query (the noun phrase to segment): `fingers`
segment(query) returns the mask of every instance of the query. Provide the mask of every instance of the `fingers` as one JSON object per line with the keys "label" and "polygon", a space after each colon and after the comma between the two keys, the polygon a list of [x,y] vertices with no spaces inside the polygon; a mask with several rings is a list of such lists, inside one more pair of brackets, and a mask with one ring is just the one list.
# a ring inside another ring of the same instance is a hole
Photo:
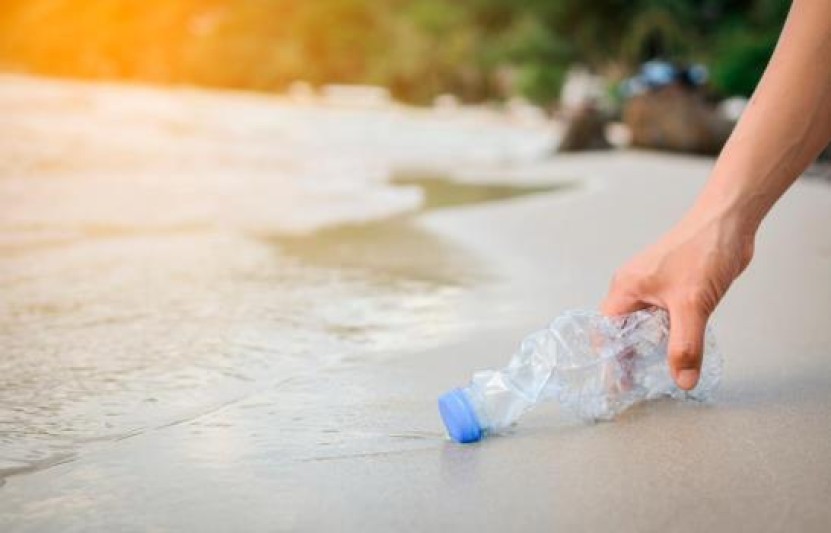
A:
{"label": "fingers", "polygon": [[604,300],[601,305],[601,312],[607,316],[618,316],[634,312],[649,307],[651,304],[632,295],[632,294],[613,286]]}
{"label": "fingers", "polygon": [[671,295],[652,284],[645,284],[643,279],[616,275],[611,288],[601,306],[602,314],[609,316],[617,316],[631,313],[652,306],[662,307],[668,310],[670,318],[670,328],[668,346],[668,362],[671,375],[678,386],[685,390],[692,390],[699,381],[706,324],[712,307],[707,306],[706,301],[687,299],[673,303],[672,299],[662,297]]}
{"label": "fingers", "polygon": [[707,319],[707,313],[700,307],[687,304],[670,306],[670,328],[668,350],[668,358],[671,375],[680,389],[689,390],[695,387],[699,379],[702,357],[704,337]]}

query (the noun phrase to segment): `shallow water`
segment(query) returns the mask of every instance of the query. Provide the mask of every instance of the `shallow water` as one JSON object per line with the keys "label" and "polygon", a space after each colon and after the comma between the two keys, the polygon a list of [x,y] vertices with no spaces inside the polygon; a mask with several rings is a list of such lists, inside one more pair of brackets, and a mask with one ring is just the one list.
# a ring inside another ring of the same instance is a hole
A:
{"label": "shallow water", "polygon": [[[426,209],[501,199],[548,190],[544,187],[456,184],[434,175],[393,176],[396,167],[435,165],[448,150],[470,163],[491,163],[495,153],[481,149],[496,140],[503,159],[538,157],[546,136],[504,126],[472,127],[468,118],[452,120],[393,110],[346,110],[299,107],[261,97],[74,84],[10,78],[1,83],[0,252],[0,477],[38,470],[75,457],[88,448],[187,421],[234,405],[236,409],[262,401],[296,405],[315,393],[306,386],[292,387],[317,371],[377,357],[397,357],[452,339],[467,328],[457,308],[468,287],[483,276],[464,252],[413,225],[409,214]],[[292,414],[276,405],[269,413],[269,423],[286,425]]]}

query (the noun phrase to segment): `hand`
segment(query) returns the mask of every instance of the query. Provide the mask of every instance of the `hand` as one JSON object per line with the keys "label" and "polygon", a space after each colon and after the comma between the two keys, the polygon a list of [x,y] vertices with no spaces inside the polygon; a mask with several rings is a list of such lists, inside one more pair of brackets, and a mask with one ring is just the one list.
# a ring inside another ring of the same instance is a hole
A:
{"label": "hand", "polygon": [[690,215],[657,242],[632,259],[616,272],[609,291],[601,307],[605,315],[619,315],[654,306],[666,309],[670,317],[670,335],[668,347],[669,367],[673,378],[679,387],[686,390],[694,388],[699,379],[705,331],[707,320],[730,286],[750,262],[753,252],[753,232],[743,230],[745,224],[731,220],[731,216],[714,216],[705,210],[703,216]]}
{"label": "hand", "polygon": [[602,308],[606,314],[621,314],[652,305],[665,308],[670,316],[669,363],[673,378],[682,389],[692,389],[698,382],[706,321],[731,284],[752,259],[754,234],[766,213],[801,173],[831,140],[831,66],[831,2],[797,1],[793,3],[781,37],[764,75],[716,163],[711,176],[691,213],[662,239],[629,262],[617,273]]}

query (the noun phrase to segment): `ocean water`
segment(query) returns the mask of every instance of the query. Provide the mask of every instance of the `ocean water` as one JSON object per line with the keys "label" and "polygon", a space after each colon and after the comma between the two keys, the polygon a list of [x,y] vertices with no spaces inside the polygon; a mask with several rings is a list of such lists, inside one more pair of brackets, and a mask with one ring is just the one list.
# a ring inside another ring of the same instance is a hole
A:
{"label": "ocean water", "polygon": [[432,112],[401,107],[365,108],[293,103],[274,97],[183,89],[174,90],[3,77],[0,86],[0,477],[39,470],[74,458],[97,443],[121,440],[202,416],[302,376],[356,360],[401,356],[462,335],[467,325],[459,312],[459,301],[478,276],[475,264],[464,252],[409,223],[417,211],[539,192],[535,188],[453,183],[440,176],[452,169],[519,163],[546,156],[553,142],[551,129],[519,125],[485,111]]}

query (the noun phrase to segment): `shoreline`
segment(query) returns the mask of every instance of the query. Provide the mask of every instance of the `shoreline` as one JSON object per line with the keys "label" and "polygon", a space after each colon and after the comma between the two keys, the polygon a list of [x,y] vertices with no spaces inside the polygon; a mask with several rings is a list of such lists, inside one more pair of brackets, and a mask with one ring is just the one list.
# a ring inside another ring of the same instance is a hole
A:
{"label": "shoreline", "polygon": [[[444,440],[434,401],[439,392],[463,383],[475,369],[504,364],[521,337],[565,308],[593,306],[602,295],[612,268],[666,228],[706,178],[709,161],[644,153],[573,155],[517,170],[531,181],[577,176],[589,185],[571,194],[539,194],[503,202],[434,211],[417,216],[412,223],[469,252],[494,278],[464,294],[452,319],[470,326],[448,343],[397,356],[345,361],[320,373],[260,391],[204,417],[122,441],[48,470],[11,478],[0,491],[0,523],[7,529],[112,529],[232,529],[244,521],[247,530],[423,530],[455,527],[462,530],[559,529],[640,531],[670,528],[681,531],[748,529],[767,531],[784,524],[796,530],[819,531],[830,522],[831,468],[826,446],[831,432],[831,336],[825,324],[831,310],[829,233],[816,228],[831,228],[831,190],[825,184],[800,180],[772,214],[760,233],[756,262],[731,292],[717,314],[717,333],[726,361],[724,383],[712,407],[661,401],[632,409],[613,423],[585,425],[559,415],[554,406],[544,406],[526,416],[511,436],[489,439],[480,445],[461,447]],[[686,507],[683,524],[672,512],[681,500]]]}
{"label": "shoreline", "polygon": [[[88,84],[25,79],[4,84],[0,96],[12,133],[0,188],[0,253],[5,302],[3,380],[0,417],[12,429],[1,435],[4,465],[35,464],[36,470],[0,478],[0,530],[82,530],[304,530],[632,530],[821,529],[831,523],[828,444],[831,439],[831,281],[831,189],[820,179],[800,179],[765,222],[757,242],[757,258],[716,313],[716,330],[727,364],[722,388],[712,407],[665,401],[635,407],[613,423],[585,425],[546,405],[524,417],[511,435],[464,448],[446,441],[434,402],[440,393],[466,382],[476,369],[504,365],[522,338],[568,308],[596,306],[615,267],[667,229],[690,203],[713,165],[711,158],[633,151],[540,156],[550,138],[481,116],[393,110],[313,109],[271,99],[193,90],[177,92]],[[681,500],[686,507],[684,524],[671,513]]]}

